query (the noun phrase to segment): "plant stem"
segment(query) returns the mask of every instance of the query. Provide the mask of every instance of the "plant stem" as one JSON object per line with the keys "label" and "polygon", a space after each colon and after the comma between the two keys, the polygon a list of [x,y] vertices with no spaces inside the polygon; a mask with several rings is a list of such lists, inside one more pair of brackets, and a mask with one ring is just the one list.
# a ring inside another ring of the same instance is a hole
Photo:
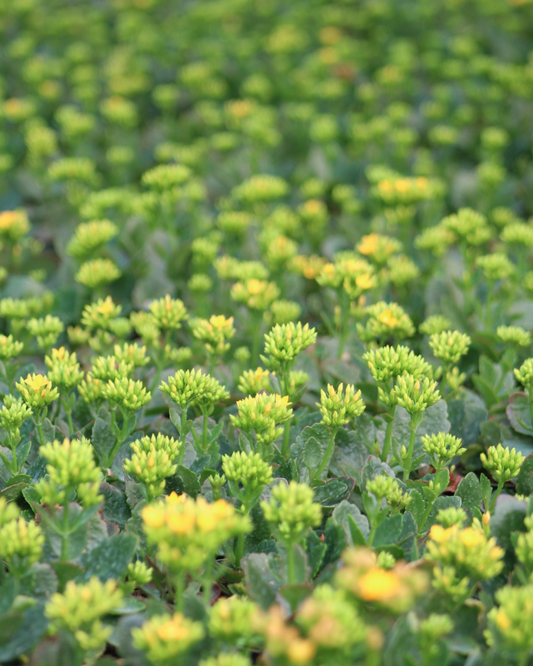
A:
{"label": "plant stem", "polygon": [[289,584],[294,584],[296,577],[295,573],[294,550],[294,546],[292,543],[287,546],[287,559],[288,581]]}
{"label": "plant stem", "polygon": [[381,455],[381,461],[386,462],[389,454],[391,441],[392,437],[392,431],[396,406],[395,404],[391,416],[391,420],[387,424],[384,441],[383,448]]}
{"label": "plant stem", "polygon": [[175,607],[178,612],[183,612],[184,606],[185,579],[185,572],[180,572],[180,573],[176,575],[175,582]]}
{"label": "plant stem", "polygon": [[204,412],[203,416],[202,439],[202,449],[204,453],[207,451],[208,445],[208,418],[206,414]]}
{"label": "plant stem", "polygon": [[490,504],[489,510],[491,514],[494,512],[496,501],[502,490],[504,486],[504,482],[500,481],[499,481],[496,489],[493,494]]}
{"label": "plant stem", "polygon": [[285,423],[284,428],[283,439],[281,453],[284,458],[287,458],[289,453],[290,434],[291,424],[291,419]]}
{"label": "plant stem", "polygon": [[313,476],[314,479],[319,478],[329,463],[330,458],[334,450],[335,438],[338,428],[332,429],[330,439],[323,459],[315,474]]}
{"label": "plant stem", "polygon": [[69,545],[68,541],[69,519],[69,503],[68,496],[69,490],[68,488],[64,490],[67,495],[67,501],[63,507],[62,524],[63,531],[61,537],[61,560],[66,562],[68,559],[68,555]]}
{"label": "plant stem", "polygon": [[411,429],[411,433],[407,455],[403,469],[403,481],[406,482],[409,478],[411,467],[415,441],[416,433],[416,427],[410,425]]}

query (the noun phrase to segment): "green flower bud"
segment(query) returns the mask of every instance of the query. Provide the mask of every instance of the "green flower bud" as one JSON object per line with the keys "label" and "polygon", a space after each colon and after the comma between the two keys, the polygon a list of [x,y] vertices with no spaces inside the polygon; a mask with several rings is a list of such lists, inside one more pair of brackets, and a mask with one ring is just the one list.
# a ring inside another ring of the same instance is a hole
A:
{"label": "green flower bud", "polygon": [[130,344],[125,342],[122,346],[118,345],[114,345],[114,356],[118,363],[123,362],[133,366],[134,369],[145,366],[150,360],[146,353],[146,346],[142,346],[136,343]]}
{"label": "green flower bud", "polygon": [[514,448],[510,449],[499,444],[498,445],[489,447],[486,453],[482,453],[480,457],[482,463],[485,468],[497,482],[502,484],[517,476],[524,461],[525,457]]}
{"label": "green flower bud", "polygon": [[90,378],[106,382],[126,377],[132,373],[134,369],[133,364],[124,361],[120,361],[114,356],[109,356],[105,357],[98,357],[93,360],[91,371],[87,374]]}
{"label": "green flower bud", "polygon": [[45,356],[45,362],[49,370],[48,375],[53,384],[60,388],[69,391],[82,381],[83,375],[75,353],[69,354],[64,347],[51,349],[50,355]]}
{"label": "green flower bud", "polygon": [[56,343],[59,336],[64,331],[64,325],[58,317],[46,315],[46,317],[37,319],[33,318],[28,321],[27,326],[29,331],[32,336],[37,337],[37,341],[40,347],[46,349],[51,347]]}
{"label": "green flower bud", "polygon": [[149,583],[152,579],[153,570],[140,560],[138,560],[128,565],[127,572],[128,581],[134,584],[134,589],[141,586]]}
{"label": "green flower bud", "polygon": [[446,615],[432,613],[425,619],[420,622],[418,629],[422,643],[422,649],[428,650],[432,647],[434,643],[453,631],[454,625],[450,616]]}
{"label": "green flower bud", "polygon": [[80,267],[75,277],[76,281],[91,289],[95,290],[120,278],[122,273],[118,267],[109,259],[95,259],[84,262]]}
{"label": "green flower bud", "polygon": [[212,409],[217,402],[228,399],[229,394],[223,386],[213,377],[204,373],[200,369],[187,371],[179,370],[175,373],[174,377],[169,377],[167,382],[162,382],[159,388],[165,394],[182,409],[186,409],[190,406],[198,407],[202,411],[208,410]]}
{"label": "green flower bud", "polygon": [[274,326],[269,333],[265,335],[265,356],[261,356],[261,359],[270,370],[286,373],[294,364],[299,353],[315,343],[317,336],[316,330],[307,324],[303,325],[299,322],[295,324],[292,322],[286,324]]}
{"label": "green flower bud", "polygon": [[388,346],[366,352],[363,356],[369,367],[371,373],[375,381],[385,383],[404,374],[409,374],[420,379],[427,377],[431,377],[432,373],[431,366],[427,363],[423,357],[417,355],[407,347],[403,346],[398,346],[395,348]]}
{"label": "green flower bud", "polygon": [[281,178],[270,175],[255,175],[233,189],[231,193],[232,197],[245,203],[252,204],[274,201],[285,196],[289,190],[288,184]]}
{"label": "green flower bud", "polygon": [[392,402],[401,406],[411,415],[421,413],[440,400],[441,396],[437,388],[437,383],[431,380],[426,377],[422,380],[417,379],[411,375],[406,374],[399,377],[396,385],[391,392],[391,398]]}
{"label": "green flower bud", "polygon": [[162,192],[166,190],[170,190],[185,183],[192,175],[191,170],[187,167],[181,164],[173,164],[171,165],[163,165],[157,166],[144,173],[142,177],[142,184],[151,189]]}
{"label": "green flower bud", "polygon": [[469,208],[459,209],[458,214],[451,215],[443,219],[441,223],[445,229],[452,232],[458,240],[472,246],[478,246],[490,240],[492,232],[487,223],[485,216]]}
{"label": "green flower bud", "polygon": [[172,616],[168,614],[154,616],[139,628],[134,628],[132,632],[133,646],[145,653],[151,663],[155,666],[167,666],[179,660],[179,656],[186,652],[204,637],[204,629],[201,623],[187,618],[180,613],[176,613]]}
{"label": "green flower bud", "polygon": [[520,368],[514,370],[514,374],[517,380],[529,391],[533,385],[533,358],[529,358],[524,361]]}
{"label": "green flower bud", "polygon": [[234,336],[235,332],[233,325],[234,317],[227,318],[222,315],[212,315],[209,320],[203,319],[195,319],[191,321],[191,327],[194,337],[203,342],[208,352],[213,355],[220,356],[229,349],[230,345],[228,341]]}
{"label": "green flower bud", "polygon": [[222,467],[225,477],[228,481],[231,494],[242,502],[248,512],[253,506],[266,486],[273,480],[272,467],[257,453],[235,452],[230,456],[226,455],[222,457]]}
{"label": "green flower bud", "polygon": [[390,570],[394,568],[396,561],[393,555],[389,552],[385,551],[381,551],[378,555],[377,564],[381,568],[386,570]]}
{"label": "green flower bud", "polygon": [[177,469],[177,464],[173,464],[179,454],[182,444],[175,439],[158,434],[151,437],[144,437],[130,444],[133,453],[132,458],[124,461],[124,471],[144,485],[149,501],[163,493],[165,486],[165,479],[173,475]]}
{"label": "green flower bud", "polygon": [[17,383],[16,387],[25,403],[34,410],[41,410],[59,397],[59,392],[57,388],[53,387],[51,382],[46,375],[38,374],[28,374],[26,378]]}
{"label": "green flower bud", "polygon": [[45,539],[40,527],[33,521],[27,522],[21,517],[17,519],[6,520],[6,513],[4,509],[4,514],[0,531],[0,558],[6,561],[10,569],[19,576],[29,569],[32,565],[40,560]]}
{"label": "green flower bud", "polygon": [[93,160],[89,158],[63,158],[51,163],[48,169],[48,178],[52,181],[78,181],[88,184],[95,184],[98,180],[98,176],[96,172],[96,166]]}
{"label": "green flower bud", "polygon": [[283,300],[276,300],[271,305],[270,310],[274,324],[277,325],[283,325],[298,319],[301,315],[301,306],[297,303],[293,301]]}
{"label": "green flower bud", "polygon": [[136,381],[125,377],[107,381],[102,388],[102,393],[105,399],[120,406],[122,408],[128,411],[135,412],[139,410],[151,401],[151,392],[146,389],[140,380]]}
{"label": "green flower bud", "polygon": [[533,227],[529,224],[522,222],[513,222],[505,226],[505,227],[500,235],[500,239],[507,244],[529,248],[533,247]]}
{"label": "green flower bud", "polygon": [[253,666],[248,656],[238,653],[222,653],[215,657],[206,659],[199,661],[199,666]]}
{"label": "green flower bud", "polygon": [[24,344],[21,342],[15,341],[12,335],[4,336],[6,335],[0,335],[0,359],[7,360],[17,357],[24,348]]}
{"label": "green flower bud", "polygon": [[83,260],[92,255],[104,246],[119,233],[119,228],[113,223],[105,219],[103,220],[96,220],[79,224],[76,228],[75,233],[68,244],[66,250],[69,255],[79,260]]}
{"label": "green flower bud", "polygon": [[477,258],[476,265],[481,268],[486,279],[492,281],[502,280],[510,276],[514,273],[514,267],[508,257],[503,253],[494,253]]}
{"label": "green flower bud", "polygon": [[428,335],[438,334],[450,329],[452,324],[452,322],[446,317],[442,315],[434,315],[429,317],[420,325],[419,330],[422,333]]}
{"label": "green flower bud", "polygon": [[43,502],[52,507],[56,504],[65,505],[68,501],[73,490],[77,489],[77,495],[81,504],[87,507],[99,503],[103,498],[97,494],[101,477],[101,469],[95,465],[94,452],[90,441],[84,438],[80,440],[70,440],[65,438],[62,442],[56,441],[42,445],[38,453],[47,460],[47,468],[48,476],[35,483],[35,488],[40,495]]}
{"label": "green flower bud", "polygon": [[419,278],[420,274],[420,270],[416,264],[408,257],[404,255],[398,255],[389,259],[387,263],[389,274],[389,279],[391,283],[398,286],[407,284]]}
{"label": "green flower bud", "polygon": [[499,340],[508,345],[513,345],[517,347],[521,346],[526,347],[531,344],[531,336],[530,332],[519,326],[499,326],[496,332]]}
{"label": "green flower bud", "polygon": [[259,367],[255,370],[245,370],[239,379],[238,386],[239,391],[244,394],[254,396],[261,391],[270,391],[270,372],[262,368]]}
{"label": "green flower bud", "polygon": [[355,392],[355,387],[350,384],[346,385],[346,389],[342,383],[336,389],[328,383],[326,391],[321,390],[321,398],[320,403],[316,403],[322,415],[322,424],[336,429],[350,422],[353,418],[362,414],[365,408],[360,391]]}
{"label": "green flower bud", "polygon": [[404,508],[410,503],[412,499],[408,494],[403,492],[399,484],[398,480],[385,474],[380,474],[366,483],[366,491],[374,496],[377,500],[379,506],[384,498],[387,503],[393,510],[398,511]]}
{"label": "green flower bud", "polygon": [[258,444],[265,445],[271,444],[282,433],[282,429],[277,426],[290,420],[293,415],[288,396],[272,395],[261,393],[253,397],[251,396],[237,402],[238,416],[230,415],[230,419],[234,426],[249,434],[255,432]]}
{"label": "green flower bud", "polygon": [[369,318],[365,326],[361,324],[357,324],[357,330],[361,339],[365,342],[371,342],[377,340],[393,337],[399,340],[414,335],[415,329],[410,318],[405,312],[401,306],[396,303],[386,303],[382,301],[366,308],[366,312]]}
{"label": "green flower bud", "polygon": [[120,315],[122,309],[120,305],[115,305],[109,295],[104,299],[100,299],[94,303],[86,305],[82,313],[81,321],[82,325],[91,330],[96,329],[107,329],[111,321]]}
{"label": "green flower bud", "polygon": [[187,311],[182,301],[178,299],[173,299],[167,294],[164,298],[154,301],[150,305],[151,322],[159,329],[164,330],[176,330],[182,327],[182,323],[187,317]]}
{"label": "green flower bud", "polygon": [[441,333],[431,334],[429,343],[434,355],[442,361],[445,366],[453,365],[458,362],[460,358],[466,354],[471,343],[471,338],[467,334],[463,334],[457,331],[445,331]]}
{"label": "green flower bud", "polygon": [[22,425],[24,421],[32,415],[32,411],[25,403],[22,399],[16,399],[12,396],[9,395],[4,398],[4,403],[2,408],[0,411],[0,427],[1,427],[9,431],[17,431]]}
{"label": "green flower bud", "polygon": [[108,639],[112,632],[112,627],[103,625],[102,618],[121,605],[122,595],[115,581],[109,580],[103,583],[96,577],[92,577],[87,584],[78,584],[68,580],[63,593],[54,593],[45,608],[45,614],[50,621],[51,628],[56,631],[61,630],[71,633],[82,650],[93,653],[97,656],[103,650]]}
{"label": "green flower bud", "polygon": [[313,502],[314,492],[309,486],[292,481],[288,485],[282,482],[273,488],[270,502],[261,502],[261,507],[267,521],[272,524],[280,539],[286,545],[295,544],[302,540],[308,530],[319,525],[323,519],[321,505]]}
{"label": "green flower bud", "polygon": [[213,605],[209,611],[208,627],[210,635],[226,644],[236,647],[242,647],[253,644],[253,640],[257,641],[253,625],[253,620],[258,611],[258,607],[253,601],[236,596],[222,598]]}
{"label": "green flower bud", "polygon": [[462,440],[450,434],[441,432],[440,433],[427,435],[422,436],[422,445],[424,450],[428,455],[431,463],[436,469],[440,469],[446,465],[456,456],[462,455],[466,450],[462,445]]}
{"label": "green flower bud", "polygon": [[237,282],[231,289],[231,298],[237,302],[245,304],[249,309],[261,311],[267,310],[271,305],[280,295],[280,291],[275,283],[255,278],[251,278],[244,281]]}
{"label": "green flower bud", "polygon": [[527,656],[533,648],[533,624],[530,609],[533,592],[533,585],[529,584],[521,587],[513,587],[508,585],[499,589],[495,595],[498,606],[494,607],[487,613],[488,627],[484,634],[489,646],[502,650],[516,650]]}
{"label": "green flower bud", "polygon": [[465,523],[467,519],[467,515],[463,508],[450,507],[439,510],[436,517],[437,522],[445,528],[451,527],[455,525],[462,527]]}

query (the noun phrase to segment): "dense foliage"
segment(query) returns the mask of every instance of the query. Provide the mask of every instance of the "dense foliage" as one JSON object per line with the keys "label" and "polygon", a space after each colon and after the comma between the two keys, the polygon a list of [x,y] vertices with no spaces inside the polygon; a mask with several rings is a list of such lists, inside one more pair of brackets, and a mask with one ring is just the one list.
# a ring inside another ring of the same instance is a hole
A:
{"label": "dense foliage", "polygon": [[533,3],[526,0],[6,0],[0,3],[0,576],[0,661],[1,665],[268,666],[485,666],[533,662]]}

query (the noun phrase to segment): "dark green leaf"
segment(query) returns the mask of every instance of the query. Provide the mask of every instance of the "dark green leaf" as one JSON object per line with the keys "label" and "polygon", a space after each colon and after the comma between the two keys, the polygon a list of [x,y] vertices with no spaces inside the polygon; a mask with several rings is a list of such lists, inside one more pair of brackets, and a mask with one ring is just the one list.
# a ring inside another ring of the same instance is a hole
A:
{"label": "dark green leaf", "polygon": [[378,527],[375,534],[373,545],[377,547],[380,546],[393,545],[398,542],[403,526],[403,516],[400,514],[396,514],[385,519]]}
{"label": "dark green leaf", "polygon": [[473,472],[470,472],[461,480],[456,490],[455,495],[461,498],[462,503],[462,507],[471,511],[475,508],[480,508],[482,501],[482,492],[479,479]]}
{"label": "dark green leaf", "polygon": [[530,406],[528,396],[524,393],[513,393],[510,397],[506,412],[512,427],[516,432],[530,436],[533,435],[533,426],[531,420]]}
{"label": "dark green leaf", "polygon": [[96,452],[101,464],[105,464],[116,442],[116,438],[111,427],[111,425],[98,416],[95,420],[92,431],[91,442]]}
{"label": "dark green leaf", "polygon": [[521,495],[529,496],[533,494],[533,454],[528,455],[523,463],[517,478],[517,493]]}
{"label": "dark green leaf", "polygon": [[264,554],[252,554],[245,557],[242,562],[246,586],[250,598],[258,604],[263,610],[267,610],[275,601],[277,592],[281,586],[281,582],[274,574],[271,569],[270,563],[273,556]]}
{"label": "dark green leaf", "polygon": [[109,579],[120,579],[125,572],[135,553],[137,545],[137,540],[133,535],[121,533],[104,541],[89,552],[82,555],[79,561],[81,566],[85,568],[85,572],[78,579],[84,581],[89,580],[92,576],[96,576],[103,582]]}

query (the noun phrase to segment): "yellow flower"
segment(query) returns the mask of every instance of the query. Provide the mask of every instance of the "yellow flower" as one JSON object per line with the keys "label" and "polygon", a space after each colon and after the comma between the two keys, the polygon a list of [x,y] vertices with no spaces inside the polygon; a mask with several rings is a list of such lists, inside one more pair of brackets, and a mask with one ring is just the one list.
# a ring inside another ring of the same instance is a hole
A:
{"label": "yellow flower", "polygon": [[35,392],[39,392],[43,395],[46,394],[46,391],[51,388],[51,381],[44,375],[40,375],[38,374],[30,375],[30,373],[24,381],[27,387]]}
{"label": "yellow flower", "polygon": [[291,642],[287,650],[287,656],[290,662],[294,664],[307,664],[313,659],[316,649],[315,645],[308,639],[296,639]]}
{"label": "yellow flower", "polygon": [[358,276],[355,281],[358,288],[365,290],[371,289],[374,285],[374,281],[372,277],[369,273],[365,273]]}
{"label": "yellow flower", "polygon": [[469,548],[473,548],[478,546],[485,541],[484,534],[471,528],[465,528],[460,535],[462,543]]}
{"label": "yellow flower", "polygon": [[142,518],[144,523],[150,527],[156,528],[160,527],[165,523],[165,519],[164,512],[159,506],[151,505],[145,507],[142,512]]}
{"label": "yellow flower", "polygon": [[378,320],[383,324],[391,328],[395,328],[400,321],[391,313],[393,312],[389,309],[385,309],[382,313],[378,315]]}
{"label": "yellow flower", "polygon": [[106,315],[114,313],[115,307],[113,301],[109,295],[101,304],[96,307],[96,310],[101,314]]}
{"label": "yellow flower", "polygon": [[505,611],[501,608],[497,611],[496,619],[496,623],[500,630],[505,631],[511,626],[511,621]]}
{"label": "yellow flower", "polygon": [[378,246],[379,238],[378,234],[372,233],[363,237],[357,248],[360,254],[367,256],[371,255],[376,252]]}
{"label": "yellow flower", "polygon": [[452,535],[454,531],[453,527],[448,528],[444,528],[443,526],[435,524],[431,527],[429,535],[430,539],[438,543],[442,543],[448,540]]}
{"label": "yellow flower", "polygon": [[157,634],[162,641],[179,641],[189,637],[189,632],[188,628],[179,623],[175,617],[165,623],[157,629]]}
{"label": "yellow flower", "polygon": [[396,573],[378,567],[374,567],[365,573],[359,580],[359,593],[362,599],[366,601],[380,601],[389,599],[398,594],[402,587],[401,582]]}
{"label": "yellow flower", "polygon": [[234,319],[233,317],[227,318],[223,315],[212,315],[209,321],[211,325],[215,328],[225,328],[233,326]]}

